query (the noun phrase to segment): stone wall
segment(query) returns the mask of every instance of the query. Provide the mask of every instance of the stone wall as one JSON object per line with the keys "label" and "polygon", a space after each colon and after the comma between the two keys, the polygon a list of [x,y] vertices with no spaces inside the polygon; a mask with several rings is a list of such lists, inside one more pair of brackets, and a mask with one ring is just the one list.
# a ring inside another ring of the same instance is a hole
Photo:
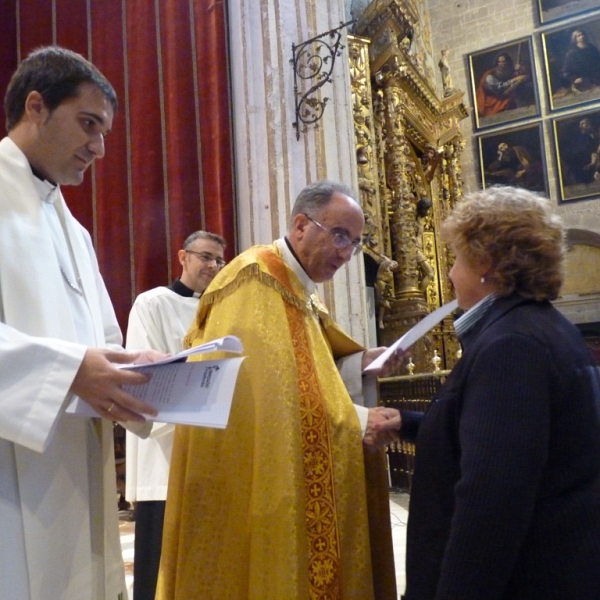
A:
{"label": "stone wall", "polygon": [[[446,47],[450,49],[449,59],[454,86],[466,91],[465,101],[472,107],[473,99],[470,89],[467,54],[526,36],[533,35],[537,80],[545,138],[550,197],[556,204],[557,212],[562,215],[567,227],[587,230],[600,233],[600,199],[576,201],[559,204],[556,162],[554,152],[547,95],[544,78],[544,70],[540,32],[553,29],[553,25],[540,27],[537,22],[537,11],[534,0],[505,0],[501,3],[494,0],[427,0],[431,25],[434,56],[439,59],[441,50]],[[462,130],[467,142],[463,164],[466,193],[480,187],[477,142],[474,136],[474,122],[473,118],[462,121]],[[438,71],[436,75],[437,86],[441,91],[441,77]],[[560,21],[561,26],[570,21]],[[580,110],[588,110],[588,105]],[[519,125],[529,122],[523,120]]]}
{"label": "stone wall", "polygon": [[[559,198],[556,163],[545,79],[540,32],[554,29],[552,25],[542,27],[538,25],[535,0],[451,0],[428,0],[429,14],[431,24],[434,56],[439,58],[442,48],[450,48],[450,64],[454,86],[467,91],[465,98],[473,111],[473,98],[470,88],[467,54],[532,34],[538,87],[545,140],[545,148],[550,196],[568,229],[593,234],[600,233],[600,198],[560,203]],[[564,294],[555,304],[571,320],[576,323],[600,322],[600,280],[597,275],[600,264],[597,253],[590,255],[591,248],[585,244],[567,260],[567,284],[563,290]],[[463,157],[463,170],[465,181],[465,193],[480,187],[477,141],[474,135],[474,121],[472,117],[461,122],[462,128],[467,144]],[[585,290],[570,290],[573,280],[585,280],[588,284]],[[439,72],[435,74],[437,87],[441,90],[441,76]],[[576,259],[582,252],[587,258],[585,264]],[[560,21],[560,27],[570,21]],[[578,110],[587,110],[589,105]]]}

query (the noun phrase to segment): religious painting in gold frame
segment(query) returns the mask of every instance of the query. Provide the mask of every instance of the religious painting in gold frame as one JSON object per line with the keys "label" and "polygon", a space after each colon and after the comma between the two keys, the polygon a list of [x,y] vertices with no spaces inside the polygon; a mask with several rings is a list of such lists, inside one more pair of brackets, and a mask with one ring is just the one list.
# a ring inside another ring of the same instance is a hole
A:
{"label": "religious painting in gold frame", "polygon": [[478,145],[481,175],[482,187],[486,188],[495,185],[506,185],[519,187],[532,191],[538,192],[548,197],[548,190],[547,173],[544,147],[542,123],[539,122],[518,127],[478,136]]}
{"label": "religious painting in gold frame", "polygon": [[471,89],[475,110],[473,111],[476,129],[482,129],[539,116],[540,110],[532,42],[533,37],[529,36],[498,45],[468,55]]}
{"label": "religious painting in gold frame", "polygon": [[537,0],[538,17],[540,24],[545,24],[559,20],[573,17],[599,8],[598,0]]}
{"label": "religious painting in gold frame", "polygon": [[573,113],[553,119],[552,123],[558,174],[560,198],[561,202],[588,199],[600,196],[600,108],[591,111]]}
{"label": "religious painting in gold frame", "polygon": [[570,24],[541,34],[541,39],[544,56],[546,84],[550,109],[554,111],[594,102],[600,100],[600,15],[595,18]]}

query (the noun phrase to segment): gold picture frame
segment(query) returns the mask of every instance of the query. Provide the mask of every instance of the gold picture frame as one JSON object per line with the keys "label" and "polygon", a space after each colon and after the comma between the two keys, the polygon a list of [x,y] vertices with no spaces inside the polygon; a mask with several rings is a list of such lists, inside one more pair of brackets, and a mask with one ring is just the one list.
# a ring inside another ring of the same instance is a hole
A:
{"label": "gold picture frame", "polygon": [[468,59],[471,89],[473,99],[475,126],[477,130],[539,116],[540,110],[534,59],[532,37],[528,36],[469,54]]}
{"label": "gold picture frame", "polygon": [[588,111],[557,117],[552,120],[554,143],[558,174],[560,201],[567,202],[600,197],[600,108]]}
{"label": "gold picture frame", "polygon": [[571,23],[547,32],[540,33],[544,57],[546,85],[550,110],[555,111],[600,101],[600,15],[592,19],[588,19],[584,22]]}
{"label": "gold picture frame", "polygon": [[486,188],[495,185],[507,185],[519,187],[540,193],[549,197],[542,121],[534,123],[481,135],[477,138],[480,166],[482,187]]}
{"label": "gold picture frame", "polygon": [[545,24],[559,20],[576,16],[587,12],[591,12],[598,9],[598,0],[537,0],[538,17],[540,24]]}

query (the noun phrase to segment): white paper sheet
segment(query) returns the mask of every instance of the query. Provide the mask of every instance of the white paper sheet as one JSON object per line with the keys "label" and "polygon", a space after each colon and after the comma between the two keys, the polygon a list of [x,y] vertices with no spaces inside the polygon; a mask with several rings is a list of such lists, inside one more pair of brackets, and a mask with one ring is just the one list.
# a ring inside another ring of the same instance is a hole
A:
{"label": "white paper sheet", "polygon": [[367,367],[362,372],[367,373],[381,368],[393,353],[398,349],[405,351],[452,312],[457,308],[457,300],[453,300],[434,311],[425,317],[401,337]]}

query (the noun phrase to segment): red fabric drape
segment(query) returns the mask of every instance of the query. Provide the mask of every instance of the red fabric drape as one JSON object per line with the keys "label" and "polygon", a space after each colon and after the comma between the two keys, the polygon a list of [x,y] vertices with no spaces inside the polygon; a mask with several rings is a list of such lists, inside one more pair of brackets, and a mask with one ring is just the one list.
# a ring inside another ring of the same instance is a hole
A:
{"label": "red fabric drape", "polygon": [[4,93],[9,80],[16,66],[15,55],[15,50],[17,46],[17,25],[14,16],[14,0],[0,0],[0,91],[2,94],[2,102],[0,102],[0,130],[5,131]]}
{"label": "red fabric drape", "polygon": [[101,268],[123,330],[134,297],[142,291],[168,283],[181,272],[175,255],[186,235],[201,228],[223,235],[228,242],[227,257],[231,258],[236,250],[229,89],[228,82],[225,3],[212,0],[133,0],[86,0],[39,0],[34,3],[23,0],[0,0],[0,91],[3,96],[11,74],[33,48],[52,43],[68,47],[91,59],[113,84],[119,97],[119,111],[106,142],[106,156],[87,173],[83,185],[63,189],[72,212],[93,235]]}
{"label": "red fabric drape", "polygon": [[[222,74],[228,72],[227,55],[227,36],[221,33],[226,30],[225,0],[209,2],[202,0],[195,0],[194,5],[195,17],[194,22],[196,34],[196,52],[198,56],[204,54],[208,59],[202,64],[201,78],[202,82],[199,87],[200,124],[202,144],[202,169],[206,186],[216,192],[220,196],[233,197],[233,177],[227,178],[218,175],[227,169],[232,170],[232,161],[230,117],[230,98],[228,80]],[[217,230],[223,229],[228,224],[235,225],[235,214],[233,202],[227,205],[223,202],[206,216],[208,227]],[[205,48],[211,48],[213,53],[210,57]]]}

